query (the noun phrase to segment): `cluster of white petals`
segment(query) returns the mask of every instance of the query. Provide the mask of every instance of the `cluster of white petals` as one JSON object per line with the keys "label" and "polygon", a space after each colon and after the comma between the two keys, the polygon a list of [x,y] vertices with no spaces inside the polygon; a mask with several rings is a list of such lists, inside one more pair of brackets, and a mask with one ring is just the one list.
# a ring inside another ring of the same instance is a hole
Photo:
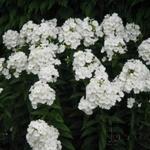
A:
{"label": "cluster of white petals", "polygon": [[77,28],[77,23],[76,25],[75,19],[71,18],[67,20],[66,20],[64,24],[63,23],[62,27],[60,27],[59,35],[58,39],[60,43],[63,43],[67,46],[73,49],[76,49],[80,44],[80,40],[81,42],[82,37],[79,32],[78,32],[76,28]]}
{"label": "cluster of white petals", "polygon": [[98,59],[98,58],[95,57],[91,50],[92,49],[85,49],[85,51],[79,51],[74,53],[73,68],[73,69],[75,73],[75,79],[78,80],[87,78],[91,78],[92,76],[92,74],[101,63],[100,62]]}
{"label": "cluster of white petals", "polygon": [[142,59],[147,63],[145,64],[150,65],[150,38],[149,38],[145,40],[139,45],[138,50],[139,56],[143,58]]}
{"label": "cluster of white petals", "polygon": [[123,92],[117,87],[115,83],[111,82],[108,80],[108,76],[106,72],[105,71],[105,67],[101,65],[96,71],[95,73],[95,77],[93,78],[91,78],[90,83],[87,85],[86,90],[86,95],[85,99],[83,96],[81,99],[78,108],[83,111],[87,114],[89,115],[93,113],[93,111],[91,111],[97,107],[97,106],[103,109],[109,109],[116,104],[117,101],[120,102],[122,97],[124,96]]}
{"label": "cluster of white petals", "polygon": [[55,65],[47,65],[49,66],[42,67],[39,72],[38,74],[39,80],[43,81],[44,82],[56,82],[58,77],[59,77],[59,75],[58,70],[53,66]]}
{"label": "cluster of white petals", "polygon": [[124,54],[127,50],[127,49],[126,45],[123,39],[119,37],[115,36],[108,36],[110,37],[106,37],[104,42],[104,46],[102,47],[101,52],[102,53],[106,52],[107,56],[109,61],[111,61],[113,56],[118,53],[120,54]]}
{"label": "cluster of white petals", "polygon": [[105,16],[103,21],[102,24],[102,29],[104,33],[105,36],[118,36],[123,37],[124,33],[125,28],[124,30],[124,28],[122,19],[117,15],[119,14],[113,13],[114,14],[110,15],[109,14]]}
{"label": "cluster of white petals", "polygon": [[68,47],[73,48],[71,49],[76,49],[81,43],[83,40],[83,45],[87,47],[94,44],[98,39],[98,37],[102,37],[103,35],[102,29],[101,27],[96,20],[93,20],[87,17],[88,18],[86,18],[82,20],[78,18],[74,18],[76,19],[71,18],[65,21],[65,22],[61,27],[59,32],[59,36],[58,38],[59,42],[64,44]]}
{"label": "cluster of white petals", "polygon": [[18,32],[17,31],[9,30],[6,32],[5,33],[3,36],[3,42],[7,48],[8,49],[16,50],[13,48],[15,48],[19,45],[20,41],[20,37]]}
{"label": "cluster of white petals", "polygon": [[27,134],[26,137],[27,141],[31,147],[32,149],[33,150],[61,150],[62,148],[60,141],[58,140],[59,134],[58,130],[54,127],[51,125],[50,127],[45,121],[38,119],[40,120],[32,121],[31,121],[29,125],[27,130]]}
{"label": "cluster of white petals", "polygon": [[[57,22],[56,18],[51,20],[47,20],[49,21],[42,20],[40,24],[33,23],[32,21],[29,21],[23,25],[23,26],[19,32],[11,30],[9,30],[3,34],[3,42],[7,49],[11,49],[13,51],[12,52],[8,58],[8,59],[1,58],[0,61],[0,71],[3,76],[7,79],[11,79],[12,75],[12,73],[14,77],[18,78],[23,71],[25,71],[29,74],[33,74],[38,76],[39,80],[38,82],[37,82],[31,87],[30,92],[29,98],[34,109],[38,108],[37,107],[37,104],[40,103],[50,105],[52,104],[55,98],[55,91],[46,83],[49,83],[56,82],[58,77],[59,77],[59,73],[57,69],[57,66],[61,64],[60,60],[58,59],[57,58],[57,54],[63,53],[65,49],[65,45],[59,43],[58,40],[58,35],[61,27],[57,27]],[[26,51],[23,49],[27,47]]]}
{"label": "cluster of white petals", "polygon": [[135,41],[137,41],[139,36],[141,33],[139,25],[137,25],[133,23],[127,23],[125,29],[125,40],[126,42],[131,41],[137,42]]}
{"label": "cluster of white petals", "polygon": [[26,70],[27,64],[27,57],[24,52],[19,51],[19,52],[12,53],[9,57],[6,63],[7,63],[7,69],[12,70],[14,71],[13,75],[17,78],[18,78],[21,72]]}
{"label": "cluster of white petals", "polygon": [[29,55],[28,62],[27,70],[29,73],[38,74],[43,67],[48,66],[55,65],[59,65],[60,63],[61,62],[57,59],[56,58],[54,52],[53,54],[53,49],[50,48],[52,47],[35,47],[37,48],[32,48]]}
{"label": "cluster of white petals", "polygon": [[127,50],[126,43],[130,41],[134,41],[135,42],[137,41],[140,34],[141,34],[139,26],[133,23],[127,23],[125,27],[123,24],[123,23],[122,19],[117,15],[119,14],[114,13],[111,15],[106,15],[102,23],[101,24],[102,30],[104,34],[104,45],[101,50],[102,53],[106,52],[106,54],[109,62],[110,61],[111,61],[113,56],[117,53],[120,54],[124,54]]}
{"label": "cluster of white petals", "polygon": [[116,76],[116,82],[119,83],[119,81],[122,85],[122,90],[125,92],[130,93],[133,89],[134,93],[145,92],[150,90],[150,77],[149,79],[150,75],[150,72],[148,68],[139,60],[133,59],[129,60],[128,60],[123,67],[122,71],[121,72],[117,78]]}
{"label": "cluster of white petals", "polygon": [[[105,61],[111,61],[115,55],[127,53],[128,49],[128,41],[137,42],[141,33],[139,26],[133,23],[127,23],[124,25],[123,20],[115,13],[106,15],[100,24],[96,20],[88,18],[83,19],[75,18],[70,18],[65,21],[62,26],[57,26],[57,19],[47,20],[49,21],[43,20],[38,24],[29,21],[25,23],[19,32],[11,30],[9,30],[3,34],[3,42],[6,48],[10,50],[8,53],[12,53],[8,57],[4,58],[0,58],[0,72],[6,79],[10,79],[13,76],[18,78],[23,71],[38,77],[39,81],[35,82],[31,87],[29,93],[29,99],[34,110],[38,108],[38,104],[45,104],[51,106],[56,98],[56,94],[55,90],[51,88],[49,84],[56,82],[59,76],[58,67],[61,63],[59,56],[63,53],[64,62],[69,58],[72,62],[73,70],[77,81],[81,79],[89,79],[89,82],[86,87],[85,96],[81,97],[78,108],[90,116],[97,107],[108,110],[120,102],[126,93],[134,92],[135,94],[139,94],[141,92],[150,92],[150,71],[147,66],[137,59],[129,59],[124,65],[120,74],[111,81],[106,71],[106,69],[101,62],[102,61],[105,66]],[[60,141],[58,140],[59,132],[53,126],[49,126],[45,121],[41,120],[32,121],[29,125],[26,139],[33,150],[60,150],[62,149]],[[143,41],[138,48],[139,55],[149,66],[150,62],[150,38]],[[104,41],[102,48],[98,51],[100,55],[99,56],[95,56],[91,49],[101,41]],[[132,108],[135,102],[135,98],[127,98],[127,107]],[[67,49],[72,50],[70,59],[70,54],[64,57],[68,51],[64,52]],[[97,59],[102,56],[103,56],[102,60]],[[4,89],[0,88],[0,94]],[[72,53],[73,55],[73,61],[72,58]]]}
{"label": "cluster of white petals", "polygon": [[47,83],[40,81],[38,81],[34,83],[35,84],[31,86],[30,91],[29,98],[31,102],[33,109],[36,109],[38,104],[40,103],[41,104],[46,104],[50,106],[51,105],[52,105],[55,99],[55,92]]}
{"label": "cluster of white petals", "polygon": [[4,88],[0,88],[0,93],[2,93],[3,89]]}
{"label": "cluster of white petals", "polygon": [[23,25],[22,29],[20,31],[20,37],[22,42],[27,43],[32,45],[45,44],[47,45],[48,43],[52,41],[52,40],[57,38],[58,30],[57,26],[56,28],[57,22],[56,18],[51,20],[47,21],[42,20],[42,21],[39,25],[32,22],[33,21],[28,21],[27,23]]}
{"label": "cluster of white petals", "polygon": [[131,108],[130,109],[134,106],[135,102],[135,99],[131,97],[127,99],[127,108]]}

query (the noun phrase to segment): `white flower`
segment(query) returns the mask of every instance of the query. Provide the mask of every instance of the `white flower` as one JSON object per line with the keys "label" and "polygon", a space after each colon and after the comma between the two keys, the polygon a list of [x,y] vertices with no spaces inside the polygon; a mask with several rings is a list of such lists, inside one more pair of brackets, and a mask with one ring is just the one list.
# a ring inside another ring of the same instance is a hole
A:
{"label": "white flower", "polygon": [[14,73],[13,74],[16,78],[19,77],[20,73],[25,70],[26,70],[27,64],[27,57],[24,52],[14,52],[16,53],[12,53],[9,57],[6,63],[7,63],[7,69],[9,69],[10,71],[10,69],[14,70]]}
{"label": "white flower", "polygon": [[38,104],[40,103],[41,104],[46,104],[50,106],[51,105],[52,105],[55,99],[55,92],[48,84],[41,81],[37,81],[39,82],[33,83],[35,84],[31,86],[30,91],[29,98],[31,102],[33,109],[36,109]]}
{"label": "white flower", "polygon": [[125,40],[126,42],[131,41],[137,42],[135,41],[137,41],[139,36],[141,33],[139,25],[137,25],[133,23],[127,23],[125,29]]}
{"label": "white flower", "polygon": [[119,14],[114,13],[111,15],[107,14],[104,18],[104,19],[101,25],[105,36],[116,36],[123,37],[124,33],[124,28],[122,19],[117,15]]}
{"label": "white flower", "polygon": [[121,82],[123,91],[127,92],[127,93],[131,92],[132,89],[134,92],[135,93],[143,92],[145,91],[149,91],[150,89],[150,87],[148,86],[150,83],[150,72],[148,68],[139,60],[131,59],[132,60],[128,60],[125,64],[123,68],[121,73],[120,73],[118,77],[115,78],[116,82]]}
{"label": "white flower", "polygon": [[46,66],[55,65],[59,65],[60,63],[61,62],[57,59],[56,58],[54,53],[54,49],[53,51],[52,47],[39,47],[31,49],[31,51],[29,55],[28,62],[27,70],[29,73],[38,74],[41,68],[45,67]]}
{"label": "white flower", "polygon": [[95,45],[94,44],[98,39],[98,37],[102,37],[103,35],[102,30],[101,32],[101,28],[99,28],[99,25],[97,21],[95,20],[89,19],[91,18],[85,17],[87,18],[83,19],[83,21],[79,19],[77,20],[76,18],[77,26],[77,30],[80,34],[82,37],[84,46],[87,47],[91,45]]}
{"label": "white flower", "polygon": [[59,29],[59,35],[58,39],[60,43],[62,42],[64,44],[73,49],[75,49],[80,45],[82,40],[85,47],[87,47],[94,44],[98,39],[98,38],[103,36],[102,28],[98,23],[96,20],[93,20],[87,17],[88,18],[86,18],[82,20],[78,18],[72,19],[74,18],[71,18],[65,21],[65,23]]}
{"label": "white flower", "polygon": [[2,93],[3,89],[4,88],[0,88],[0,95]]}
{"label": "white flower", "polygon": [[124,54],[127,50],[126,44],[125,43],[122,38],[114,36],[110,36],[106,38],[105,37],[104,45],[101,50],[102,53],[106,52],[106,54],[108,58],[109,61],[111,61],[113,56],[114,55],[118,53],[120,54]]}
{"label": "white flower", "polygon": [[49,126],[45,121],[38,119],[40,120],[32,121],[31,121],[29,125],[27,130],[27,134],[26,137],[27,141],[33,150],[61,150],[62,148],[60,141],[58,140],[59,134],[58,130],[52,126]]}
{"label": "white flower", "polygon": [[138,50],[139,56],[142,57],[143,60],[146,61],[147,66],[148,65],[150,65],[150,38],[149,38],[145,40],[139,45]]}
{"label": "white flower", "polygon": [[83,51],[79,51],[75,53],[74,52],[73,68],[74,72],[75,70],[75,79],[78,80],[87,78],[91,78],[92,76],[92,74],[101,63],[100,62],[92,53],[90,49],[85,49],[84,53]]}
{"label": "white flower", "polygon": [[4,33],[3,38],[3,42],[7,48],[7,49],[11,49],[16,50],[13,48],[16,48],[19,44],[19,33],[17,31],[9,30],[8,31]]}
{"label": "white flower", "polygon": [[25,23],[20,31],[20,37],[23,42],[24,40],[24,43],[28,43],[29,45],[29,43],[33,44],[37,43],[40,39],[38,31],[38,28],[39,26],[31,21],[27,21],[29,22]]}
{"label": "white flower", "polygon": [[57,78],[59,75],[58,71],[56,70],[58,69],[55,69],[54,65],[47,65],[49,66],[42,67],[39,72],[38,75],[38,76],[41,81],[48,82],[56,82]]}
{"label": "white flower", "polygon": [[76,24],[75,19],[69,18],[71,19],[66,20],[64,24],[63,24],[61,28],[59,28],[59,35],[58,39],[60,43],[62,42],[66,45],[73,49],[76,49],[80,44],[80,42],[82,38],[80,34],[76,29]]}
{"label": "white flower", "polygon": [[131,109],[134,105],[135,101],[135,99],[133,98],[128,98],[127,101],[127,107]]}
{"label": "white flower", "polygon": [[87,115],[91,115],[93,113],[93,109],[94,109],[98,106],[96,104],[86,100],[86,99],[83,98],[85,97],[82,97],[78,105],[79,110],[81,110],[87,114]]}
{"label": "white flower", "polygon": [[108,74],[106,73],[106,69],[101,63],[101,65],[97,67],[94,74],[94,78],[98,79],[100,81],[107,81],[108,79]]}
{"label": "white flower", "polygon": [[107,109],[107,110],[111,109],[111,107],[115,105],[117,101],[120,102],[122,97],[124,96],[123,92],[121,91],[120,87],[117,86],[115,82],[111,82],[108,80],[108,76],[106,72],[105,71],[105,67],[101,65],[102,66],[98,66],[100,67],[96,69],[94,78],[91,79],[89,84],[87,85],[86,90],[86,98],[82,97],[79,103],[78,108],[83,111],[87,114],[90,115],[93,113],[93,108],[94,110],[97,106],[103,109]]}
{"label": "white flower", "polygon": [[139,109],[142,105],[142,103],[139,103],[138,105]]}
{"label": "white flower", "polygon": [[23,25],[22,29],[20,31],[20,39],[26,43],[33,46],[33,45],[35,46],[44,45],[48,45],[55,39],[56,39],[58,34],[57,21],[56,19],[51,19],[53,20],[47,20],[49,21],[42,20],[42,21],[39,25],[32,22],[33,21],[28,21],[27,23]]}
{"label": "white flower", "polygon": [[2,70],[2,74],[6,77],[4,78],[9,79],[11,78],[11,73],[10,75],[9,69],[5,68]]}

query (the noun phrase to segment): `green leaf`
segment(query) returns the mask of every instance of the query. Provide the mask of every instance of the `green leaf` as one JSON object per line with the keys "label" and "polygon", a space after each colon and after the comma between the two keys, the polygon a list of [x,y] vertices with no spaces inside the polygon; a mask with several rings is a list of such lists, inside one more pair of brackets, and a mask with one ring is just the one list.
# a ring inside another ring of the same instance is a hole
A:
{"label": "green leaf", "polygon": [[75,150],[74,146],[72,144],[69,140],[65,139],[61,139],[61,141],[64,148],[65,146],[65,150]]}

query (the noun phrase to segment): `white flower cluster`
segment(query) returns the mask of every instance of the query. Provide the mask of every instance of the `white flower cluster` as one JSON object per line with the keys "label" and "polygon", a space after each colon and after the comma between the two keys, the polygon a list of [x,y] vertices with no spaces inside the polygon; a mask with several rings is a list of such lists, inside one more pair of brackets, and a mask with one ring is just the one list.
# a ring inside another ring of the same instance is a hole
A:
{"label": "white flower cluster", "polygon": [[[29,55],[27,69],[28,73],[31,73],[39,75],[39,78],[47,82],[52,82],[56,81],[56,79],[59,75],[58,76],[58,72],[55,68],[55,65],[59,65],[61,64],[59,60],[57,59],[56,58],[53,47],[49,46],[51,47],[38,47],[33,49],[32,48],[30,53]],[[47,72],[45,75],[45,68],[48,68],[53,70],[47,70]]]}
{"label": "white flower cluster", "polygon": [[58,77],[59,77],[59,75],[58,70],[53,66],[55,65],[50,65],[48,66],[42,67],[39,72],[38,75],[39,79],[44,82],[56,82]]}
{"label": "white flower cluster", "polygon": [[123,91],[129,93],[133,90],[135,94],[136,93],[150,91],[150,72],[148,68],[139,60],[133,59],[129,60],[128,60],[123,67],[122,71],[121,72],[117,78],[116,77],[116,81],[117,83],[121,82],[122,88]]}
{"label": "white flower cluster", "polygon": [[96,71],[95,73],[95,77],[91,79],[89,84],[87,85],[86,90],[86,98],[82,97],[79,104],[78,108],[83,111],[87,114],[89,115],[93,113],[93,111],[92,110],[96,108],[98,106],[103,109],[109,109],[116,104],[117,100],[119,102],[124,95],[122,91],[117,87],[115,83],[111,82],[108,80],[108,76],[105,70],[104,66],[101,65]]}
{"label": "white flower cluster", "polygon": [[15,49],[19,44],[20,40],[19,33],[17,31],[9,30],[6,32],[5,33],[3,36],[3,42],[7,48],[8,49],[10,49],[15,50]]}
{"label": "white flower cluster", "polygon": [[107,37],[116,36],[123,37],[124,33],[124,28],[122,19],[117,15],[119,14],[114,13],[111,15],[107,14],[104,18],[104,19],[102,23],[102,29],[104,33],[105,36]]}
{"label": "white flower cluster", "polygon": [[[18,33],[17,31],[9,30],[3,35],[3,42],[8,49],[12,50],[12,52],[8,59],[2,58],[0,60],[0,73],[5,76],[6,79],[10,79],[12,75],[17,78],[24,70],[29,74],[33,74],[38,76],[39,80],[31,86],[29,97],[33,108],[36,109],[39,103],[43,104],[52,105],[55,99],[55,91],[48,84],[51,83],[56,82],[59,75],[57,68],[61,63],[57,56],[64,52],[67,48],[80,51],[75,51],[73,57],[73,72],[74,70],[76,80],[85,79],[89,78],[90,81],[86,88],[86,96],[81,98],[78,108],[88,114],[92,114],[94,109],[97,107],[104,109],[109,109],[122,99],[125,93],[130,93],[132,90],[136,95],[140,92],[146,92],[150,91],[150,71],[140,60],[134,59],[128,60],[123,67],[121,72],[114,80],[110,81],[105,67],[102,65],[100,60],[93,54],[91,49],[85,48],[95,44],[100,38],[104,38],[104,44],[99,52],[105,55],[102,59],[103,62],[107,60],[111,61],[114,55],[126,53],[128,51],[127,46],[127,42],[132,41],[136,43],[141,33],[139,26],[133,23],[128,23],[124,26],[122,19],[115,12],[111,15],[106,15],[102,22],[100,24],[95,20],[88,18],[83,19],[75,18],[70,18],[64,22],[63,26],[57,26],[57,19],[47,20],[49,21],[42,20],[40,24],[36,24],[29,20]],[[34,150],[43,149],[47,149],[53,147],[52,150],[57,150],[61,149],[55,142],[50,144],[47,136],[53,137],[42,128],[42,126],[46,126],[43,122],[39,121],[37,122],[31,123],[31,125],[39,126],[39,130],[35,129],[33,137],[28,134],[28,138],[29,143]],[[141,43],[138,49],[139,56],[149,65],[150,63],[150,38]],[[131,107],[132,99],[130,99],[129,107]],[[40,138],[44,135],[47,140]]]}
{"label": "white flower cluster", "polygon": [[[58,41],[59,27],[57,27],[57,20],[55,19],[54,19],[46,21],[44,19],[40,24],[36,24],[29,20],[26,24],[25,23],[20,31],[20,32],[9,30],[3,35],[3,42],[7,48],[8,49],[10,49],[14,52],[8,57],[8,61],[3,58],[0,59],[0,72],[6,77],[4,78],[10,79],[12,75],[17,78],[18,78],[23,71],[25,71],[29,74],[33,74],[38,76],[39,80],[38,82],[37,82],[31,87],[30,92],[29,98],[34,109],[38,108],[37,107],[37,104],[40,103],[50,105],[52,104],[55,98],[55,91],[46,83],[56,82],[59,75],[58,71],[56,67],[57,66],[61,64],[60,60],[56,58],[57,54],[63,53],[65,49],[65,45],[61,44],[55,41]],[[22,47],[28,47],[27,51],[22,50]]]}
{"label": "white flower cluster", "polygon": [[84,53],[83,51],[79,51],[74,53],[73,68],[73,69],[75,72],[75,79],[78,80],[87,78],[91,78],[92,76],[92,74],[101,63],[100,62],[98,59],[98,58],[95,57],[91,50],[92,49],[85,49]]}
{"label": "white flower cluster", "polygon": [[7,69],[10,70],[14,70],[14,71],[13,75],[17,78],[18,78],[21,72],[26,70],[27,64],[27,57],[24,52],[19,51],[19,52],[12,53],[9,57],[6,63],[7,63]]}
{"label": "white flower cluster", "polygon": [[139,45],[138,50],[139,56],[142,57],[143,60],[146,61],[147,66],[148,65],[150,65],[150,38],[149,38],[145,40]]}
{"label": "white flower cluster", "polygon": [[21,41],[24,41],[22,42],[27,43],[32,45],[36,45],[41,44],[48,45],[52,40],[57,38],[58,30],[57,26],[56,28],[57,22],[56,18],[51,20],[47,21],[42,20],[41,24],[39,24],[39,25],[32,22],[33,21],[28,21],[27,23],[23,25],[22,29],[20,31],[20,35]]}
{"label": "white flower cluster", "polygon": [[37,81],[39,82],[33,83],[35,84],[31,86],[30,91],[29,98],[32,104],[33,109],[36,109],[38,104],[39,103],[43,104],[52,105],[55,99],[55,92],[48,84],[41,81]]}
{"label": "white flower cluster", "polygon": [[135,99],[131,97],[127,99],[127,108],[131,108],[130,109],[134,106],[135,100]]}
{"label": "white flower cluster", "polygon": [[0,88],[0,93],[2,93],[3,89],[4,88]]}
{"label": "white flower cluster", "polygon": [[[95,75],[90,81],[86,88],[86,98],[82,97],[79,103],[78,108],[83,111],[87,114],[89,115],[93,113],[93,108],[94,110],[97,106],[103,109],[109,109],[116,104],[117,101],[120,102],[122,97],[124,97],[124,92],[129,93],[133,90],[134,93],[137,94],[141,92],[149,92],[150,90],[150,71],[140,60],[132,59],[127,61],[124,65],[122,70],[120,74],[111,82],[108,80],[108,75],[105,71],[105,67],[102,65],[96,68]],[[129,108],[133,108],[131,107],[133,104],[133,100],[129,98],[128,107]]]}
{"label": "white flower cluster", "polygon": [[[124,94],[120,87],[122,87],[122,84],[118,82],[111,82],[108,80],[108,76],[106,72],[105,73],[105,69],[102,65],[99,67],[97,67],[101,64],[99,63],[94,70],[96,70],[95,73],[95,77],[91,79],[89,84],[87,85],[86,90],[86,98],[82,97],[79,104],[78,108],[88,114],[92,114],[92,110],[98,106],[105,109],[109,109],[116,104],[117,101],[120,101]],[[120,17],[116,14],[115,13],[111,15],[113,16],[107,15],[106,15],[100,27],[101,27],[102,30],[105,36],[104,45],[101,51],[102,53],[106,52],[109,61],[112,60],[112,56],[116,53],[120,53],[121,54],[126,53],[127,49],[124,37],[126,35],[126,31],[122,21]],[[83,52],[78,52],[74,54],[78,56],[77,58],[75,57],[73,61],[77,63],[76,67],[74,67],[75,65],[74,66],[73,64],[73,68],[83,68],[81,67],[84,63],[81,61],[85,60],[82,57]],[[76,80],[80,79],[81,78],[77,78],[77,71],[75,71],[75,76]],[[81,62],[82,62],[81,65],[77,65]],[[78,70],[76,69],[74,69],[74,70]],[[82,72],[81,70],[80,73]],[[91,77],[93,76],[88,76]]]}
{"label": "white flower cluster", "polygon": [[106,37],[104,42],[104,46],[102,47],[101,52],[102,53],[106,52],[109,62],[110,60],[111,62],[112,58],[114,55],[115,54],[119,53],[120,54],[124,54],[127,50],[126,44],[125,43],[123,39],[119,37],[115,36],[110,36],[112,37]]}
{"label": "white flower cluster", "polygon": [[0,74],[4,75],[6,79],[10,79],[11,78],[11,74],[9,73],[9,69],[6,68],[6,62],[5,64],[6,59],[4,58],[0,58]]}
{"label": "white flower cluster", "polygon": [[96,20],[89,19],[88,17],[82,20],[78,18],[72,19],[74,18],[71,18],[65,21],[65,22],[60,29],[59,33],[59,37],[58,39],[60,43],[64,43],[67,46],[73,49],[76,49],[81,43],[82,40],[84,45],[84,46],[88,47],[86,46],[94,45],[94,44],[98,39],[98,37],[102,37],[103,36],[103,32],[102,32],[101,28]]}
{"label": "white flower cluster", "polygon": [[101,25],[103,33],[104,33],[104,45],[101,50],[101,54],[102,53],[106,52],[107,57],[109,61],[111,61],[114,54],[115,55],[116,53],[123,54],[127,51],[126,42],[129,42],[131,40],[135,42],[136,42],[138,38],[141,33],[140,31],[140,27],[137,25],[133,23],[129,24],[129,23],[124,27],[122,19],[117,15],[119,14],[114,13],[111,15],[106,15]]}
{"label": "white flower cluster", "polygon": [[27,130],[27,134],[26,137],[27,141],[31,147],[32,149],[33,150],[61,150],[62,148],[60,141],[58,140],[59,134],[58,130],[52,126],[49,126],[45,121],[41,120],[37,120],[35,121],[31,121],[29,125]]}
{"label": "white flower cluster", "polygon": [[125,29],[125,38],[126,42],[131,41],[137,42],[135,41],[137,41],[139,36],[141,33],[139,25],[137,25],[133,23],[127,23]]}

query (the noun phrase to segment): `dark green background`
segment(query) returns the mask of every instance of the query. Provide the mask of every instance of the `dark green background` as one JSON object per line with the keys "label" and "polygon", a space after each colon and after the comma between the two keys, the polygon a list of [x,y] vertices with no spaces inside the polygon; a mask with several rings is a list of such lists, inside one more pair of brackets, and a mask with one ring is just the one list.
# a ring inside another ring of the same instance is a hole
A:
{"label": "dark green background", "polygon": [[[0,96],[0,150],[28,150],[30,149],[25,139],[26,131],[28,125],[31,120],[41,118],[58,128],[61,135],[60,139],[63,145],[64,150],[124,150],[150,150],[150,105],[148,101],[150,98],[149,94],[142,93],[142,94],[136,96],[137,101],[143,102],[142,109],[135,108],[132,110],[125,108],[126,102],[121,102],[117,107],[113,107],[110,111],[104,111],[99,109],[95,110],[94,114],[89,117],[77,109],[77,105],[81,96],[84,95],[86,81],[76,82],[72,71],[71,59],[66,61],[66,55],[71,56],[70,52],[66,51],[60,58],[63,63],[59,69],[60,77],[55,85],[52,85],[55,89],[57,93],[57,99],[52,107],[42,105],[36,110],[32,110],[28,97],[28,92],[30,85],[34,83],[32,76],[22,75],[20,79],[12,79],[9,81],[4,80],[4,78],[0,78],[0,87],[4,87],[5,91]],[[29,20],[32,20],[38,24],[42,18],[47,19],[57,18],[60,25],[69,17],[78,17],[83,18],[87,16],[97,19],[100,23],[106,14],[116,12],[123,19],[124,23],[129,22],[134,22],[140,25],[143,36],[143,40],[150,36],[150,0],[0,0],[0,38],[3,33],[9,29],[14,29],[19,30],[23,24]],[[121,70],[125,58],[136,58],[137,54],[135,51],[136,46],[131,43],[128,45],[129,49],[129,53],[123,57],[116,57],[110,65],[110,63],[106,64],[108,73],[113,77]],[[7,54],[7,52],[2,44],[2,39],[0,39],[1,47],[0,51],[2,56]],[[98,49],[95,45],[92,49]]]}

